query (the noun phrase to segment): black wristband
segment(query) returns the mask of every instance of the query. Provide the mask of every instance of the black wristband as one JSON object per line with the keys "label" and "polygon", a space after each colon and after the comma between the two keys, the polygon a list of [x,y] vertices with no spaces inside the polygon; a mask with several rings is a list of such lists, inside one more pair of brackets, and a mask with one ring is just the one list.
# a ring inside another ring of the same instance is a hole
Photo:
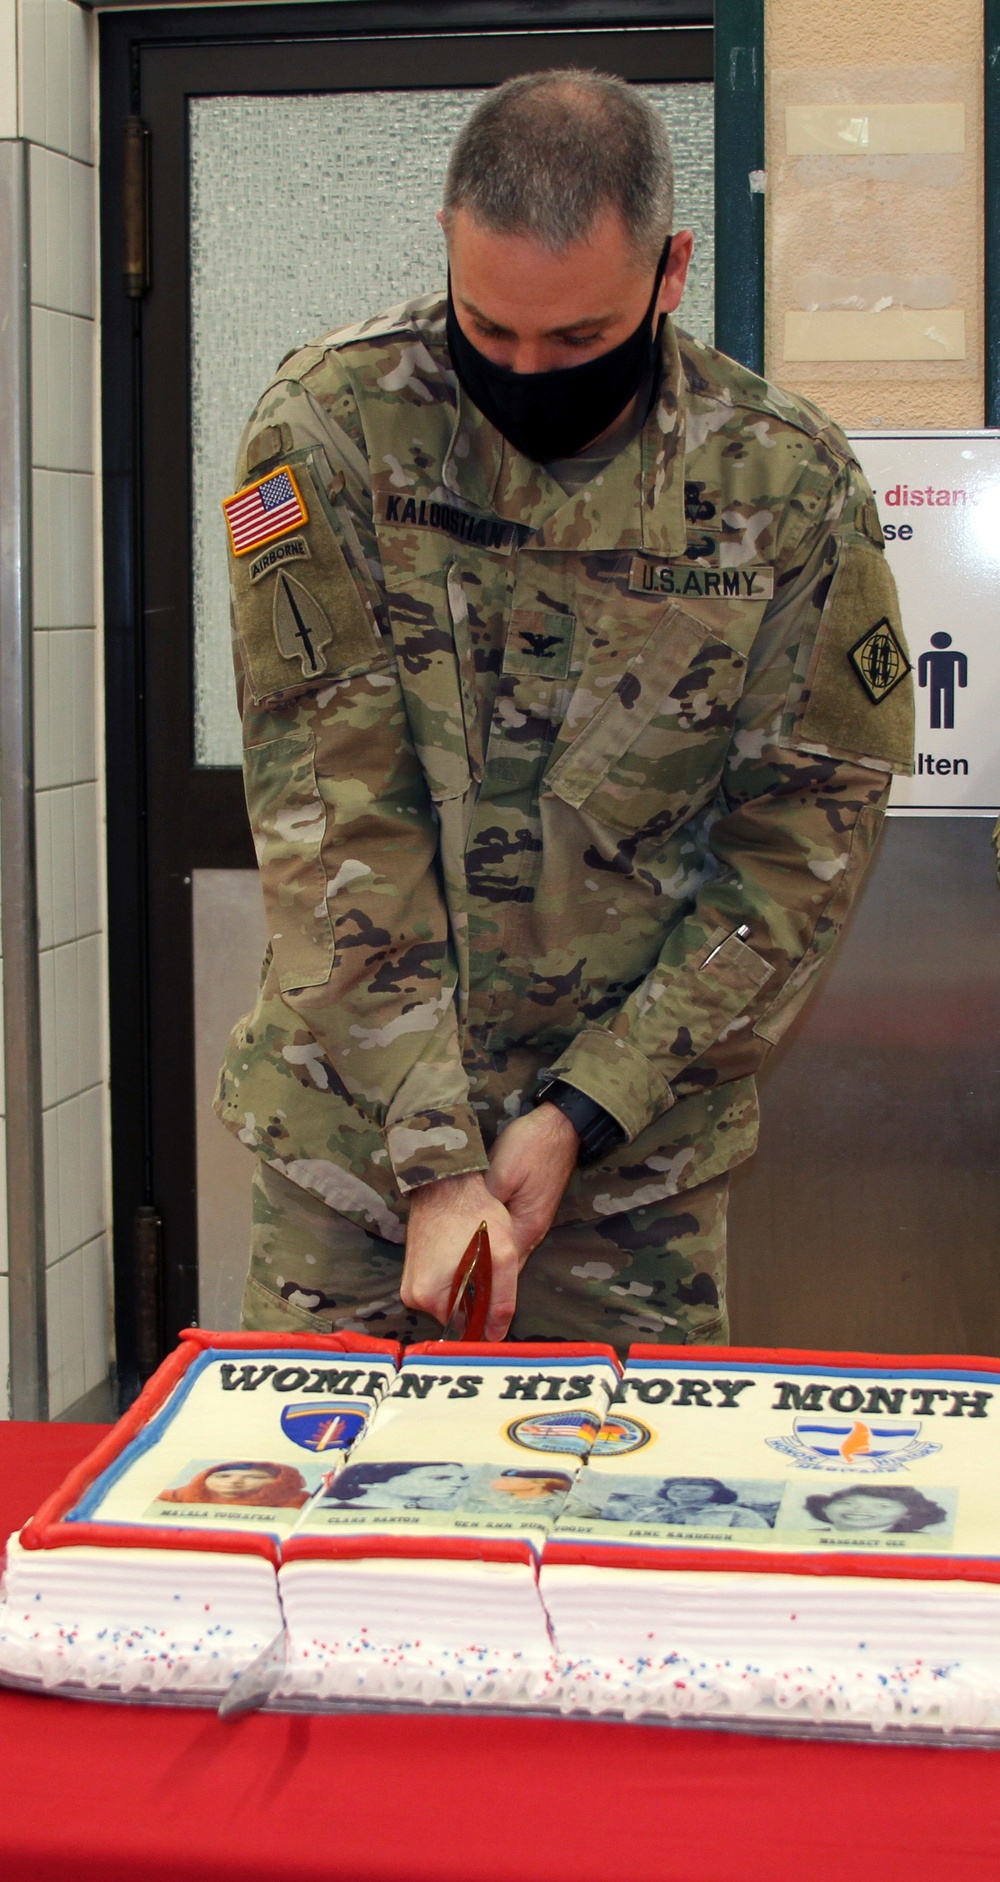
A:
{"label": "black wristband", "polygon": [[617,1144],[625,1140],[625,1134],[618,1122],[603,1106],[575,1087],[561,1080],[555,1080],[539,1092],[535,1100],[536,1106],[544,1102],[551,1103],[565,1115],[581,1139],[577,1161],[582,1168],[598,1161]]}

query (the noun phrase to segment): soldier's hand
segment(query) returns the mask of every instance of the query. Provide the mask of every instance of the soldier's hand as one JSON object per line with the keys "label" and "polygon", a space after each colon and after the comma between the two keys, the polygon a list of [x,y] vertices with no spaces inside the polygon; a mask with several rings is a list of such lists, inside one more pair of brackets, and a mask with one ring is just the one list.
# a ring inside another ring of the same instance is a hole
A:
{"label": "soldier's hand", "polygon": [[508,1208],[490,1191],[482,1174],[473,1173],[426,1183],[413,1192],[410,1204],[405,1259],[400,1291],[404,1305],[430,1314],[443,1325],[447,1317],[449,1295],[457,1267],[476,1229],[485,1220],[489,1231],[492,1266],[491,1302],[485,1330],[487,1340],[503,1340],[515,1310],[518,1271],[529,1250],[522,1252]]}
{"label": "soldier's hand", "polygon": [[492,1194],[507,1206],[521,1252],[521,1265],[548,1232],[577,1159],[580,1139],[572,1124],[556,1106],[545,1102],[507,1126],[493,1145],[486,1181]]}

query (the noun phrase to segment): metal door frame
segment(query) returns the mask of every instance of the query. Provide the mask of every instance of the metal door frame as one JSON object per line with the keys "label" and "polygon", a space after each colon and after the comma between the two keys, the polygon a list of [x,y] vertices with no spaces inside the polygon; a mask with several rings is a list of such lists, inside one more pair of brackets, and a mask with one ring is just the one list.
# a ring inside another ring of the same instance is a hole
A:
{"label": "metal door frame", "polygon": [[[195,867],[254,867],[238,771],[194,770],[190,666],[190,492],[177,469],[188,457],[189,413],[176,388],[189,387],[186,99],[194,93],[283,94],[372,87],[361,63],[377,41],[379,87],[490,83],[524,67],[524,38],[539,35],[555,63],[577,59],[588,49],[580,34],[599,34],[603,60],[632,79],[710,79],[713,7],[677,0],[632,0],[623,15],[613,0],[490,0],[440,0],[432,29],[410,0],[348,0],[341,4],[180,9],[127,8],[114,0],[101,17],[103,448],[113,1206],[119,1392],[123,1406],[197,1306],[191,875]],[[716,312],[720,338],[759,370],[763,295],[763,197],[751,197],[747,173],[762,161],[762,0],[721,0],[716,38],[724,54],[718,115],[717,227],[726,230]],[[146,299],[127,297],[122,276],[123,169],[117,158],[129,117],[151,124],[151,291]],[[190,754],[172,825],[151,831],[148,782],[166,747]],[[142,470],[148,437],[173,441],[164,463]]]}

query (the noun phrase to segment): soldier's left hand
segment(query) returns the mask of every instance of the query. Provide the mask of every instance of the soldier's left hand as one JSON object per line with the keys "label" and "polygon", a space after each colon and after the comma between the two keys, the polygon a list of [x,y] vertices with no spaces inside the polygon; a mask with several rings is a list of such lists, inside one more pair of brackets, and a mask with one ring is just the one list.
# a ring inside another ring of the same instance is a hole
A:
{"label": "soldier's left hand", "polygon": [[507,1125],[490,1152],[486,1183],[493,1195],[507,1206],[521,1250],[521,1266],[544,1238],[551,1225],[577,1159],[580,1139],[572,1124],[556,1106],[545,1103]]}

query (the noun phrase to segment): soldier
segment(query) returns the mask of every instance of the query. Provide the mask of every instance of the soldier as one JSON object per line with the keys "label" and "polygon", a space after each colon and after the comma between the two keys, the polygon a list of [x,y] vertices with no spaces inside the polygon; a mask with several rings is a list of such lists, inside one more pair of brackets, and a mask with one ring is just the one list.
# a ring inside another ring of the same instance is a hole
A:
{"label": "soldier", "polygon": [[727,1172],[753,1152],[758,1125],[753,1073],[803,1005],[858,889],[879,829],[892,772],[911,768],[912,704],[893,588],[873,499],[843,434],[819,411],[675,329],[693,236],[673,229],[672,163],[663,121],[628,85],[594,73],[557,72],[507,82],[477,106],[452,151],[444,200],[450,288],[325,338],[286,359],[244,430],[228,517],[247,794],[271,931],[256,1008],[234,1031],[221,1075],[218,1114],[258,1156],[244,1325],[256,1329],[355,1328],[407,1339],[437,1333],[459,1257],[480,1220],[488,1221],[495,1261],[490,1337],[724,1342]]}

